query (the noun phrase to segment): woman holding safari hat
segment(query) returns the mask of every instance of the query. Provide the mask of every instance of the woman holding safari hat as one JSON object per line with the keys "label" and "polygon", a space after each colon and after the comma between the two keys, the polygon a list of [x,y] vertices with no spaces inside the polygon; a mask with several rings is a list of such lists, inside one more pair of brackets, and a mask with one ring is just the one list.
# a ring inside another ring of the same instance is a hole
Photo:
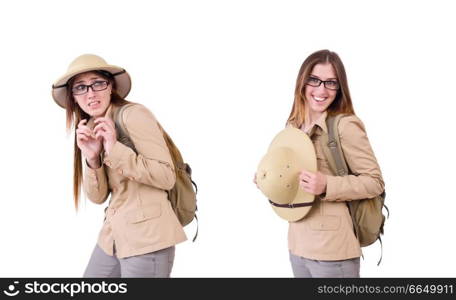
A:
{"label": "woman holding safari hat", "polygon": [[[129,75],[123,68],[107,64],[103,58],[95,55],[87,54],[77,57],[69,66],[67,72],[52,85],[52,95],[57,104],[66,109],[66,117],[67,129],[75,127],[74,162],[74,201],[77,210],[79,201],[81,184],[89,200],[97,204],[103,204],[110,195],[109,205],[105,208],[105,216],[99,238],[83,277],[169,277],[174,259],[175,245],[186,240],[185,234],[167,198],[167,190],[171,189],[175,182],[175,173],[171,157],[154,115],[143,105],[133,104],[125,99],[131,89],[131,80]],[[115,124],[116,117],[121,119],[134,147],[130,147],[117,140],[119,130]],[[121,115],[118,116],[119,109],[124,105]]]}
{"label": "woman holding safari hat", "polygon": [[[344,66],[338,55],[327,50],[321,50],[310,55],[301,66],[297,79],[294,101],[287,125],[300,130],[306,134],[313,144],[315,151],[317,171],[302,169],[295,181],[298,181],[300,190],[315,196],[310,209],[301,204],[302,207],[274,208],[278,214],[289,219],[288,244],[292,269],[295,277],[359,277],[361,251],[360,244],[354,233],[352,220],[346,202],[375,197],[384,191],[384,184],[379,166],[369,142],[363,123],[354,113]],[[334,176],[330,168],[322,138],[328,135],[327,118],[335,116],[343,113],[338,125],[340,144],[351,175]],[[258,171],[255,180],[261,190],[260,181],[267,177],[265,172],[259,177]],[[293,216],[291,212],[297,209],[303,210],[300,216]],[[270,202],[276,206],[285,206]]]}

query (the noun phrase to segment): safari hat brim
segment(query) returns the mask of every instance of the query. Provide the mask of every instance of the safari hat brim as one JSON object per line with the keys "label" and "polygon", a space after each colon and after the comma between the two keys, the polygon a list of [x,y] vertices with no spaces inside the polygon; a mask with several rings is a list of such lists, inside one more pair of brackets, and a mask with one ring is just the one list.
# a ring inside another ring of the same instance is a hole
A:
{"label": "safari hat brim", "polygon": [[[293,222],[302,219],[310,210],[314,202],[315,196],[304,191],[299,185],[299,175],[300,171],[305,170],[312,172],[317,172],[317,162],[314,145],[308,136],[302,130],[289,126],[276,135],[269,147],[267,153],[263,158],[258,167],[256,180],[260,189],[268,198],[275,213],[284,219]],[[282,173],[288,170],[290,170],[290,174],[288,174],[288,182],[278,184],[290,186],[290,194],[282,193],[282,187],[277,188],[277,182],[286,176]],[[286,162],[286,169],[277,170]],[[284,154],[291,153],[288,155]]]}
{"label": "safari hat brim", "polygon": [[126,70],[117,66],[107,64],[105,60],[97,55],[89,54],[85,54],[78,57],[70,64],[66,73],[54,82],[52,86],[52,94],[53,98],[58,105],[64,108],[66,107],[67,91],[67,82],[73,77],[79,74],[91,71],[103,71],[108,72],[112,75],[115,82],[117,94],[124,99],[127,96],[131,89],[131,80],[130,76]]}

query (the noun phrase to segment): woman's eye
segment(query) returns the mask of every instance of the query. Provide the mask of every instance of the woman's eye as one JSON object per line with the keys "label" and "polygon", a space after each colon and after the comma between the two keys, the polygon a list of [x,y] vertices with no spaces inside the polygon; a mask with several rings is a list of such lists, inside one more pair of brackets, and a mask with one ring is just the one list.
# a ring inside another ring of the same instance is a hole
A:
{"label": "woman's eye", "polygon": [[332,87],[334,87],[338,86],[338,82],[334,81],[328,81],[327,84]]}
{"label": "woman's eye", "polygon": [[73,90],[80,91],[85,90],[85,85],[78,85],[72,88],[75,89]]}

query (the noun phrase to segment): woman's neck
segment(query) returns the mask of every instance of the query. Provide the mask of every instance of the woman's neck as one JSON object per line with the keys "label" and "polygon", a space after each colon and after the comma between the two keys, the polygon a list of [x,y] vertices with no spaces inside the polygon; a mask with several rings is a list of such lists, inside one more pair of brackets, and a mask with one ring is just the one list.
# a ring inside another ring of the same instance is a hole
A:
{"label": "woman's neck", "polygon": [[304,126],[306,130],[311,128],[316,121],[320,118],[323,113],[317,112],[310,112],[308,109],[306,112],[306,117],[304,121]]}
{"label": "woman's neck", "polygon": [[104,112],[99,115],[95,116],[94,114],[93,118],[95,119],[101,117],[106,117],[109,113],[111,110],[111,103],[106,109]]}

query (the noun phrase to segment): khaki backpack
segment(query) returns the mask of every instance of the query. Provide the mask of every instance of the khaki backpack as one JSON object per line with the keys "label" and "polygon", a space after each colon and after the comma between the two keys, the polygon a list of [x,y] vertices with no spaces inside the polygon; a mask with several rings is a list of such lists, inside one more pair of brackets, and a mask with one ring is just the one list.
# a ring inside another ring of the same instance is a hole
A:
{"label": "khaki backpack", "polygon": [[[192,171],[189,165],[185,163],[179,150],[170,137],[157,121],[157,124],[162,133],[172,159],[176,175],[176,182],[172,189],[168,191],[168,199],[178,219],[182,226],[185,226],[192,222],[193,218],[197,220],[196,212],[197,208],[196,202],[197,186],[191,177]],[[124,125],[122,115],[124,110],[135,103],[131,103],[122,106],[118,109],[114,120],[118,136],[118,141],[127,146],[137,153],[135,146],[128,135]],[[197,228],[193,241],[196,239],[198,232],[198,225]]]}
{"label": "khaki backpack", "polygon": [[[383,193],[373,198],[365,199],[361,200],[347,201],[348,208],[351,216],[355,234],[359,242],[361,247],[369,246],[379,239],[381,245],[381,236],[384,232],[385,215],[383,213],[383,206],[387,210],[389,218],[389,211],[384,203],[386,195],[385,190]],[[322,145],[323,151],[328,161],[332,173],[337,176],[343,176],[351,174],[357,175],[350,171],[346,163],[340,143],[338,128],[340,119],[347,115],[340,114],[335,116],[328,116],[326,120],[328,134],[322,134]],[[378,264],[382,261],[380,257]]]}

